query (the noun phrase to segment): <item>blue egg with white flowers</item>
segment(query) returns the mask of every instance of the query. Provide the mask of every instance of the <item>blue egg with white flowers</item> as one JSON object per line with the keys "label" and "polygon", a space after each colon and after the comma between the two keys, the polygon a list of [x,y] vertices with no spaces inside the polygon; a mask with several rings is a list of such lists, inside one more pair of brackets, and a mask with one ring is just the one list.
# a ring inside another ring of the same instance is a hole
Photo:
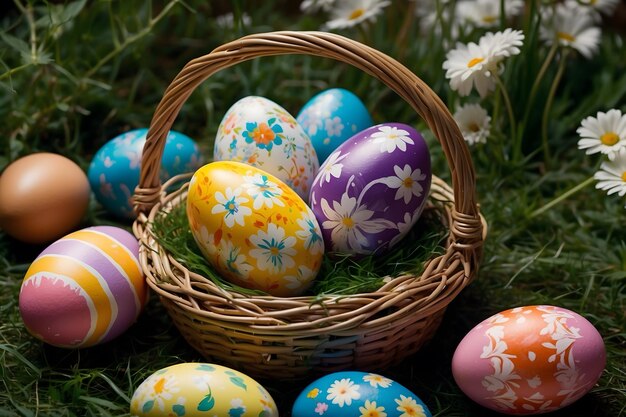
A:
{"label": "blue egg with white flowers", "polygon": [[296,119],[310,138],[321,165],[326,159],[337,147],[355,134],[373,125],[372,119],[368,110],[361,100],[353,93],[343,88],[332,88],[323,91],[314,96],[305,104],[297,115]]}
{"label": "blue egg with white flowers", "polygon": [[[91,188],[98,202],[111,214],[122,219],[130,219],[134,218],[132,198],[139,181],[142,155],[148,129],[141,128],[124,132],[105,143],[95,154],[88,169],[88,177]],[[160,178],[162,183],[176,175],[195,171],[204,164],[204,159],[196,142],[186,135],[172,130],[168,133],[161,162]]]}
{"label": "blue egg with white flowers", "polygon": [[331,416],[354,417],[370,416],[403,417],[407,416],[422,417],[433,417],[425,404],[412,392],[400,384],[379,374],[356,371],[343,371],[325,375],[308,385],[297,397],[292,408],[292,417],[308,417]]}

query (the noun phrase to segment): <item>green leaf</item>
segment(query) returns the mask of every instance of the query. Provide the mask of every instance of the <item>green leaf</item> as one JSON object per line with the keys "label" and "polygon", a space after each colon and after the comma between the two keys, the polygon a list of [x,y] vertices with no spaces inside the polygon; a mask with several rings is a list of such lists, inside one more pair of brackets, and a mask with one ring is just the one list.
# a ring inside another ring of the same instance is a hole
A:
{"label": "green leaf", "polygon": [[198,412],[199,411],[207,411],[211,410],[214,406],[215,404],[215,400],[210,392],[200,401],[200,402],[197,407]]}
{"label": "green leaf", "polygon": [[61,13],[60,18],[63,23],[71,20],[75,18],[82,10],[86,4],[86,0],[79,0],[74,2],[73,2],[64,7]]}
{"label": "green leaf", "polygon": [[172,406],[172,410],[176,415],[180,417],[185,415],[185,409],[184,405],[180,404],[176,404]]}
{"label": "green leaf", "polygon": [[30,56],[30,48],[27,42],[23,40],[0,31],[0,37],[5,43],[16,51],[23,55]]}
{"label": "green leaf", "polygon": [[231,375],[230,380],[233,384],[238,386],[244,389],[245,390],[247,390],[247,387],[244,382],[242,378],[237,376],[232,376]]}
{"label": "green leaf", "polygon": [[153,407],[154,405],[154,400],[150,400],[143,404],[142,411],[145,413],[149,412]]}

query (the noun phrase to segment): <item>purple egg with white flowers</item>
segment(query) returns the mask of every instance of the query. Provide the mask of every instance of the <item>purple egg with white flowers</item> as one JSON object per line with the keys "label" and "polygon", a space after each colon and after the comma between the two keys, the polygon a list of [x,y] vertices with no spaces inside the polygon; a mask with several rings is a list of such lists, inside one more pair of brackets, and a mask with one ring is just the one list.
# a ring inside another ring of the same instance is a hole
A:
{"label": "purple egg with white flowers", "polygon": [[380,254],[397,244],[408,232],[417,221],[423,210],[429,193],[432,178],[430,155],[427,144],[420,133],[410,126],[400,123],[385,123],[370,127],[356,134],[337,148],[322,165],[313,183],[310,194],[310,205],[321,227],[326,247],[335,252],[351,254]]}

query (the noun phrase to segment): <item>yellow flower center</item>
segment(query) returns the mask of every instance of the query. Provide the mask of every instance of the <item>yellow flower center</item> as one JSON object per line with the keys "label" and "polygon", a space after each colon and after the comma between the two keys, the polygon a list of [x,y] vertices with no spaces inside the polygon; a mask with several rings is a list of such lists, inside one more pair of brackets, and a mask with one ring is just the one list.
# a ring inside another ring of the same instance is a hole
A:
{"label": "yellow flower center", "polygon": [[484,61],[484,58],[480,57],[477,57],[472,59],[467,63],[468,68],[470,68]]}
{"label": "yellow flower center", "polygon": [[626,171],[624,171],[621,176],[622,181],[626,183]]}
{"label": "yellow flower center", "polygon": [[476,122],[472,122],[466,127],[472,132],[479,132],[480,130],[480,128]]}
{"label": "yellow flower center", "polygon": [[487,15],[482,18],[483,22],[486,23],[490,24],[495,22],[497,18],[496,16],[492,15]]}
{"label": "yellow flower center", "polygon": [[564,32],[557,32],[557,38],[568,42],[575,42],[576,38],[572,35],[568,33]]}
{"label": "yellow flower center", "polygon": [[[342,221],[345,226],[349,228],[352,228],[354,225],[354,220],[350,217],[344,217]],[[345,390],[342,391],[345,392]]]}
{"label": "yellow flower center", "polygon": [[270,249],[270,253],[272,256],[276,256],[280,255],[280,252],[278,248],[276,247],[271,247]]}
{"label": "yellow flower center", "polygon": [[603,144],[608,146],[612,146],[619,142],[620,138],[619,137],[616,133],[612,132],[608,132],[603,134],[600,138],[600,140]]}
{"label": "yellow flower center", "polygon": [[156,394],[160,394],[163,392],[165,384],[165,380],[164,378],[160,378],[154,385],[154,391]]}
{"label": "yellow flower center", "polygon": [[359,8],[352,11],[348,18],[349,20],[353,20],[357,19],[362,16],[365,12],[366,11],[362,8]]}
{"label": "yellow flower center", "polygon": [[408,188],[412,188],[413,182],[414,182],[412,178],[410,177],[408,177],[403,180],[403,185]]}

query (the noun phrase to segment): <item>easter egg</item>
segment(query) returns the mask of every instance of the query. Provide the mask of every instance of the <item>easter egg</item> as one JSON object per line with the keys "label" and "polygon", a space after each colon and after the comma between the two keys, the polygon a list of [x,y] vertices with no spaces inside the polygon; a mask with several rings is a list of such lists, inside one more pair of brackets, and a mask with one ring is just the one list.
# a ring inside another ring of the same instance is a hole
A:
{"label": "easter egg", "polygon": [[214,148],[214,161],[234,161],[248,164],[274,175],[298,193],[301,198],[306,201],[313,179],[319,168],[319,163],[310,139],[293,117],[282,107],[268,99],[256,96],[249,96],[241,99],[231,106],[218,127]]}
{"label": "easter egg", "polygon": [[425,205],[430,188],[431,180],[430,154],[422,136],[410,126],[398,123],[386,123],[370,127],[358,133],[338,147],[322,165],[311,188],[310,205],[321,227],[326,248],[336,252],[351,254],[379,254],[392,247],[405,236],[417,221]]}
{"label": "easter egg", "polygon": [[296,119],[310,138],[321,165],[337,147],[355,134],[373,125],[372,119],[365,105],[354,93],[342,88],[330,88],[319,93],[306,102],[298,114]]}
{"label": "easter egg", "polygon": [[123,333],[134,323],[142,310],[147,298],[147,289],[138,259],[139,246],[135,237],[124,229],[111,226],[95,226],[73,232],[52,243],[32,262],[24,277],[19,296],[19,309],[25,326],[32,335],[49,344],[60,347],[87,347],[111,340]]}
{"label": "easter egg", "polygon": [[452,365],[453,376],[461,390],[471,399],[485,407],[510,415],[539,414],[556,410],[572,403],[588,392],[599,379],[604,368],[606,359],[604,344],[601,336],[591,323],[575,312],[555,306],[539,305],[519,307],[507,310],[490,317],[474,327],[460,342],[453,356]]}
{"label": "easter egg", "polygon": [[185,416],[189,417],[212,416],[241,416],[278,417],[278,411],[274,401],[266,389],[252,378],[238,371],[219,365],[204,363],[180,363],[156,371],[140,384],[132,396],[130,407],[130,416],[137,417]]}
{"label": "easter egg", "polygon": [[6,233],[23,242],[37,244],[49,242],[62,236],[78,225],[88,209],[90,194],[90,188],[87,177],[81,168],[71,160],[58,154],[41,152],[29,155],[16,160],[7,167],[0,177],[0,226]]}
{"label": "easter egg", "polygon": [[292,408],[292,417],[317,417],[321,415],[351,417],[373,416],[402,417],[410,416],[419,417],[431,417],[431,413],[421,399],[405,387],[390,379],[378,374],[355,371],[342,371],[326,375],[309,384],[297,397]]}
{"label": "easter egg", "polygon": [[272,175],[252,166],[232,161],[219,161],[208,164],[196,171],[190,182],[186,208],[192,234],[204,256],[223,277],[243,287],[261,290],[276,296],[292,296],[301,294],[311,285],[321,265],[324,249],[319,226],[311,210],[291,188]]}
{"label": "easter egg", "polygon": [[[139,182],[142,155],[148,129],[143,128],[133,130],[120,134],[103,145],[95,154],[88,169],[89,182],[97,200],[108,212],[120,218],[129,219],[134,217],[132,197]],[[161,161],[160,179],[162,183],[175,175],[196,171],[203,163],[203,159],[197,144],[190,138],[183,134],[172,130],[168,133]]]}

